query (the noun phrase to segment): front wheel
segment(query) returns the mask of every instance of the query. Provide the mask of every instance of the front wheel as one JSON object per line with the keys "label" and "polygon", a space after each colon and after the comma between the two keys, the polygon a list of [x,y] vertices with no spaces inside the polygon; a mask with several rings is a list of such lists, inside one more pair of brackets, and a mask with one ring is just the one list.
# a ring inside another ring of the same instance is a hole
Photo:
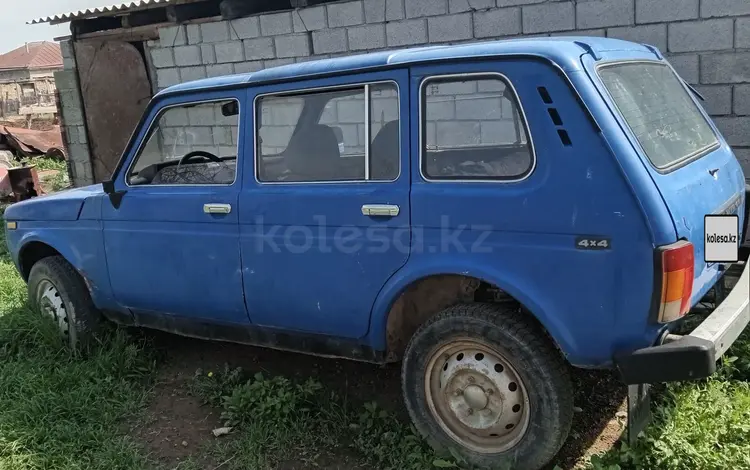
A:
{"label": "front wheel", "polygon": [[82,349],[90,344],[98,330],[101,322],[101,314],[94,305],[87,288],[81,277],[71,265],[63,258],[59,256],[53,256],[42,259],[33,265],[28,280],[28,295],[32,309],[42,314],[48,315],[54,320],[67,343],[72,349]]}
{"label": "front wheel", "polygon": [[547,464],[559,450],[569,433],[573,410],[572,389],[567,366],[559,353],[540,329],[521,314],[509,308],[490,304],[466,304],[449,308],[427,321],[414,335],[405,353],[402,370],[402,382],[406,404],[415,426],[437,451],[453,448],[469,463],[484,468],[500,468],[536,470]]}

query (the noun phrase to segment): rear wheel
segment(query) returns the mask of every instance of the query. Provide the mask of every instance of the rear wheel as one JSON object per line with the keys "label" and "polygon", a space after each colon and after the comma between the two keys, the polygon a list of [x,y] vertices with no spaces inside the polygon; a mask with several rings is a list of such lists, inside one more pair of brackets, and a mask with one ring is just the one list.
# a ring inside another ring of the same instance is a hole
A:
{"label": "rear wheel", "polygon": [[51,256],[38,261],[31,269],[28,282],[28,293],[30,304],[35,311],[50,317],[55,321],[61,334],[72,348],[77,349],[85,348],[91,343],[100,326],[101,315],[94,305],[83,280],[73,267],[63,258],[59,256]]}
{"label": "rear wheel", "polygon": [[413,337],[406,351],[402,371],[402,380],[407,407],[416,427],[438,451],[452,448],[471,464],[486,468],[539,469],[549,462],[558,451],[567,437],[572,419],[572,387],[565,362],[543,332],[526,318],[514,310],[491,304],[469,304],[448,308],[425,323]]}

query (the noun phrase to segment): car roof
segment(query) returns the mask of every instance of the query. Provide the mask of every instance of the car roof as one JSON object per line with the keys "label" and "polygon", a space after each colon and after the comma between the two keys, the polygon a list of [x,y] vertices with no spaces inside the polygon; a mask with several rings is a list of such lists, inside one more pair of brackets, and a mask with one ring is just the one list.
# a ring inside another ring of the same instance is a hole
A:
{"label": "car roof", "polygon": [[314,60],[269,68],[250,73],[216,77],[178,84],[162,90],[158,95],[202,91],[218,88],[288,81],[325,75],[361,72],[390,67],[403,66],[429,62],[468,59],[477,59],[501,56],[533,56],[550,60],[566,71],[581,70],[580,56],[587,52],[600,53],[610,51],[635,51],[653,55],[655,49],[648,46],[622,40],[607,38],[569,36],[571,37],[547,37],[489,41],[457,45],[437,45],[346,56],[335,58]]}

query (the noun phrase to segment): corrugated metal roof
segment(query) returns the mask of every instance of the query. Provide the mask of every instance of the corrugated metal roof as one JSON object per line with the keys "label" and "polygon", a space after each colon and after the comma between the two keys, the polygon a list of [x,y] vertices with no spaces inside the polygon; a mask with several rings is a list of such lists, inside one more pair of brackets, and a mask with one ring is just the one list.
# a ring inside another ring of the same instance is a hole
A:
{"label": "corrugated metal roof", "polygon": [[135,10],[152,8],[161,4],[178,3],[190,3],[189,1],[181,0],[140,0],[138,1],[129,2],[116,5],[106,6],[66,13],[59,14],[35,19],[26,23],[29,24],[54,23],[61,23],[68,22],[73,20],[106,16],[112,16],[126,12]]}
{"label": "corrugated metal roof", "polygon": [[31,69],[54,68],[63,66],[63,61],[59,44],[51,42],[32,42],[0,56],[0,70],[17,69]]}

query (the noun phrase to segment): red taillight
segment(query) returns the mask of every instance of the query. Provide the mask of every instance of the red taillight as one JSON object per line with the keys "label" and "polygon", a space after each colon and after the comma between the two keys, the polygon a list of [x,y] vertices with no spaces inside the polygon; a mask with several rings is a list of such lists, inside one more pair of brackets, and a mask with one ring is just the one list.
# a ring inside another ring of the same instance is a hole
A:
{"label": "red taillight", "polygon": [[694,274],[694,249],[692,243],[685,241],[680,241],[674,244],[660,248],[662,281],[661,286],[661,294],[658,317],[659,323],[667,323],[678,319],[686,314],[691,309],[690,301],[692,294],[692,290]]}

